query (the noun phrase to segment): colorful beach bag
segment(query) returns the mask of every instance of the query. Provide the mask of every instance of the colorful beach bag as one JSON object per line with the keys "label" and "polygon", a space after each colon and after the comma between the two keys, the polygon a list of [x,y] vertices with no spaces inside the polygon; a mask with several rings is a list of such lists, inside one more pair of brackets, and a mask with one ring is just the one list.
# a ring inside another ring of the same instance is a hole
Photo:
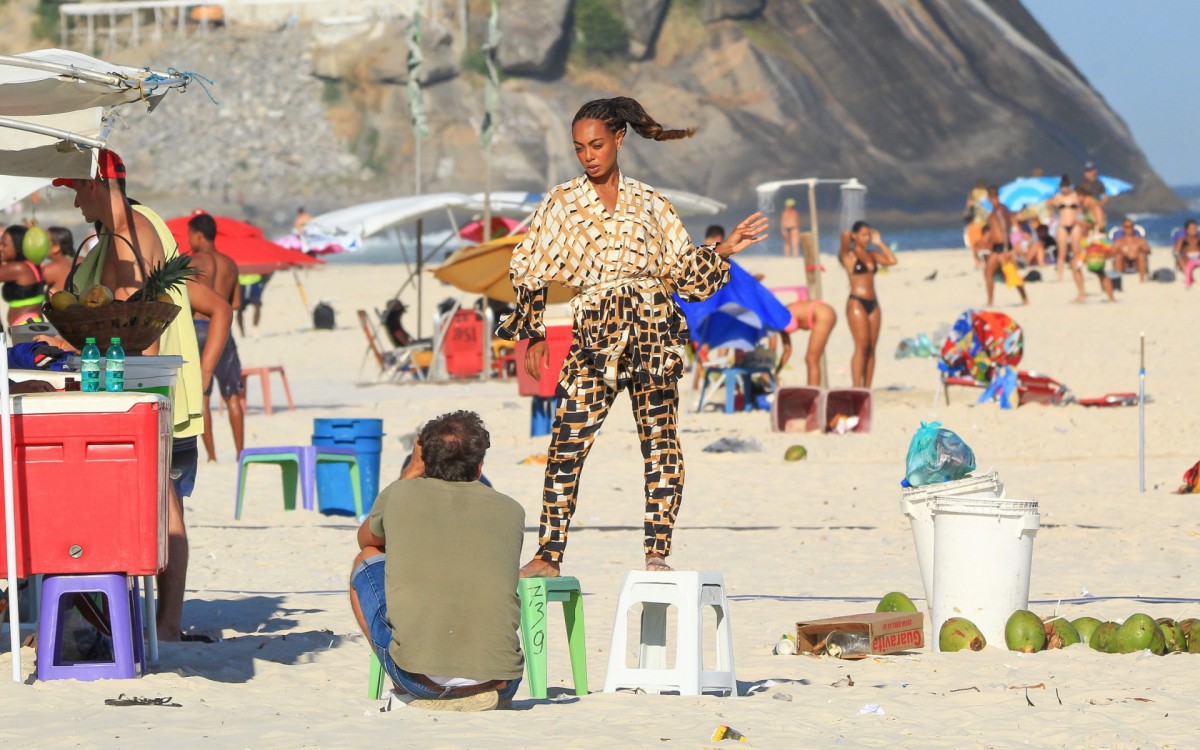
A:
{"label": "colorful beach bag", "polygon": [[952,328],[942,347],[939,368],[951,375],[969,377],[979,382],[989,382],[995,368],[1019,365],[1023,355],[1023,332],[1019,325],[1009,316],[1001,312],[968,310],[961,315]]}

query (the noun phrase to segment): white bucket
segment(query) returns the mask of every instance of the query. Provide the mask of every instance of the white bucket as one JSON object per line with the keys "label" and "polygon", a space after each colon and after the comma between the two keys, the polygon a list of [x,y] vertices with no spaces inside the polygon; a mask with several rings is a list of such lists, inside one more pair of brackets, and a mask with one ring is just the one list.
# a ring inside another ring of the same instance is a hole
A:
{"label": "white bucket", "polygon": [[932,606],[934,591],[934,526],[930,505],[934,495],[947,496],[961,496],[965,495],[1004,498],[1004,486],[996,471],[990,470],[985,475],[967,477],[960,480],[902,489],[901,510],[909,518],[927,606]]}
{"label": "white bucket", "polygon": [[940,628],[947,619],[957,616],[965,617],[976,625],[991,646],[1005,648],[1004,630],[1007,620],[1016,609],[1027,609],[1034,538],[1039,527],[1038,502],[1032,501],[934,495],[931,505],[935,531],[934,574],[934,594],[931,607],[932,640],[936,650]]}

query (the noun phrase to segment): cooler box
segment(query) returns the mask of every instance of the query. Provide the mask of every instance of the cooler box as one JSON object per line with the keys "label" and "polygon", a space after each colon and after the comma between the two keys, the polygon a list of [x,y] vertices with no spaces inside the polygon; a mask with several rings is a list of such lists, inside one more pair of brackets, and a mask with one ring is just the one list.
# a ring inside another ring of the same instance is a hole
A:
{"label": "cooler box", "polygon": [[529,339],[521,340],[516,343],[517,374],[519,394],[523,396],[550,398],[555,396],[560,375],[572,343],[573,330],[571,325],[548,325],[546,329],[546,341],[548,345],[548,366],[539,379],[531,378],[524,367],[525,358],[529,345]]}
{"label": "cooler box", "polygon": [[[117,572],[132,575],[153,575],[164,569],[167,559],[167,492],[172,424],[170,401],[157,394],[124,393],[25,394],[13,396],[14,492],[17,539],[17,575]],[[4,519],[0,516],[0,574],[7,574]]]}
{"label": "cooler box", "polygon": [[[383,431],[383,420],[374,418],[356,419],[314,418],[312,446],[354,448],[358,457],[363,514],[369,514],[378,493]],[[327,515],[355,515],[355,511],[349,466],[343,463],[317,464],[316,473],[319,511]]]}
{"label": "cooler box", "polygon": [[478,377],[483,370],[484,365],[483,338],[484,334],[483,319],[477,311],[460,309],[454,313],[442,344],[442,354],[448,375],[457,378],[469,378]]}

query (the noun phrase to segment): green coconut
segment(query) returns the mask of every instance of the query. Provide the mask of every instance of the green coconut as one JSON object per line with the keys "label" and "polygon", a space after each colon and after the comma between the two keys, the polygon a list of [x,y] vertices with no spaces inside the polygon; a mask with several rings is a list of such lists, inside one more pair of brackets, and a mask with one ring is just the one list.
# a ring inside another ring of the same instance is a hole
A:
{"label": "green coconut", "polygon": [[1006,644],[1010,650],[1028,653],[1032,653],[1042,650],[1046,643],[1046,631],[1042,620],[1035,614],[1027,610],[1017,610],[1009,618],[1005,627],[1005,636]]}
{"label": "green coconut", "polygon": [[875,611],[878,613],[889,612],[918,612],[918,609],[911,599],[903,593],[894,591],[887,594],[878,603]]}
{"label": "green coconut", "polygon": [[1193,618],[1183,620],[1179,624],[1181,629],[1185,636],[1186,642],[1186,650],[1190,653],[1200,653],[1200,630],[1195,627],[1200,620]]}
{"label": "green coconut", "polygon": [[1120,627],[1116,636],[1116,647],[1117,653],[1132,653],[1145,649],[1150,649],[1153,653],[1162,654],[1165,650],[1165,640],[1161,630],[1156,622],[1148,614],[1136,613],[1128,618]]}
{"label": "green coconut", "polygon": [[971,621],[961,617],[952,617],[945,621],[939,630],[939,650],[945,652],[956,652],[966,649],[973,651],[981,651],[986,645],[986,640],[977,627]]}
{"label": "green coconut", "polygon": [[50,241],[47,231],[36,225],[29,228],[24,237],[22,247],[22,252],[26,260],[36,265],[40,265],[47,256],[50,248]]}
{"label": "green coconut", "polygon": [[1187,640],[1180,625],[1170,618],[1160,618],[1156,621],[1159,626],[1164,638],[1165,646],[1165,653],[1176,653],[1185,652],[1187,647]]}
{"label": "green coconut", "polygon": [[805,447],[800,445],[792,445],[785,451],[784,460],[790,462],[803,461],[807,456],[807,451]]}
{"label": "green coconut", "polygon": [[1081,643],[1081,636],[1071,623],[1062,617],[1054,617],[1044,623],[1046,638],[1045,649],[1052,649],[1063,648]]}
{"label": "green coconut", "polygon": [[1088,641],[1090,647],[1098,651],[1105,653],[1117,653],[1116,637],[1121,625],[1114,622],[1103,622],[1094,631]]}
{"label": "green coconut", "polygon": [[1076,619],[1071,623],[1078,633],[1082,644],[1088,644],[1091,637],[1094,632],[1103,622],[1090,616],[1085,616]]}

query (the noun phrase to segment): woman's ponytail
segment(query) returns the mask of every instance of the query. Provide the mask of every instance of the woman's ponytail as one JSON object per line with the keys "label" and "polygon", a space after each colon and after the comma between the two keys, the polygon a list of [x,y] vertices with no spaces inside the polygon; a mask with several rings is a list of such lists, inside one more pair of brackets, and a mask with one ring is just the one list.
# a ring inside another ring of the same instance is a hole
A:
{"label": "woman's ponytail", "polygon": [[657,141],[680,139],[690,137],[696,132],[696,128],[682,129],[666,129],[649,115],[638,101],[628,97],[616,97],[608,99],[600,99],[591,101],[582,106],[573,119],[573,124],[586,119],[602,120],[613,132],[624,132],[628,125],[642,137]]}

